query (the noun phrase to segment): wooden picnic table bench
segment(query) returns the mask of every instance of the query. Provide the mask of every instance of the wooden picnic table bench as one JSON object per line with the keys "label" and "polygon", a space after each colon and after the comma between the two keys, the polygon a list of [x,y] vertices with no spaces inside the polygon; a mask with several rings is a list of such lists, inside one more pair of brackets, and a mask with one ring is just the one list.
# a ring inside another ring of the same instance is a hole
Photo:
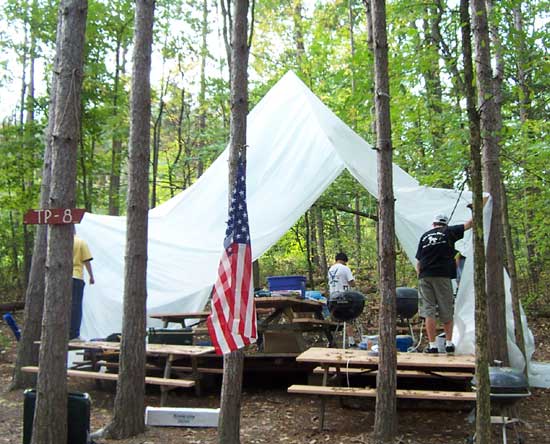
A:
{"label": "wooden picnic table bench", "polygon": [[[184,387],[186,388],[195,386],[195,381],[191,380],[181,379],[166,378],[146,376],[145,381],[146,384],[175,387]],[[67,372],[67,376],[91,379],[116,381],[118,378],[118,374],[114,373],[107,373],[87,371],[68,369]],[[38,373],[40,367],[36,366],[24,366],[21,370],[28,373]]]}
{"label": "wooden picnic table bench", "polygon": [[[376,397],[376,389],[368,387],[328,386],[328,377],[330,373],[343,374],[376,373],[378,369],[378,355],[365,350],[324,348],[313,347],[296,357],[297,362],[315,363],[320,365],[314,369],[314,373],[323,372],[322,385],[293,385],[289,387],[288,392],[298,394],[314,395],[320,397],[320,415],[319,427],[321,431],[324,427],[324,423],[326,400],[328,396],[340,396]],[[397,377],[436,377],[467,380],[471,378],[475,370],[475,357],[470,355],[446,355],[415,353],[397,353]],[[475,392],[428,390],[411,390],[397,389],[396,394],[397,398],[407,399],[457,401],[475,401],[476,397]],[[338,382],[344,378],[337,378]]]}
{"label": "wooden picnic table bench", "polygon": [[[167,398],[167,394],[170,389],[176,387],[195,387],[196,394],[200,397],[200,372],[197,363],[197,357],[203,355],[215,352],[214,347],[208,346],[176,345],[162,344],[146,344],[146,356],[158,356],[164,358],[164,367],[157,367],[164,373],[162,378],[146,376],[145,383],[159,385],[161,389],[161,405],[165,404]],[[77,350],[108,351],[119,352],[121,344],[117,342],[95,341],[71,341],[68,345],[69,349]],[[74,370],[70,369],[66,371],[69,376],[95,379],[99,380],[103,379],[116,380],[119,376],[116,374],[102,373],[98,371],[100,367],[99,363],[101,354],[92,354],[94,361],[91,363],[92,371]],[[184,379],[172,378],[172,364],[175,359],[184,356],[191,357],[191,375],[190,379]],[[30,368],[26,371],[34,371],[34,368]]]}

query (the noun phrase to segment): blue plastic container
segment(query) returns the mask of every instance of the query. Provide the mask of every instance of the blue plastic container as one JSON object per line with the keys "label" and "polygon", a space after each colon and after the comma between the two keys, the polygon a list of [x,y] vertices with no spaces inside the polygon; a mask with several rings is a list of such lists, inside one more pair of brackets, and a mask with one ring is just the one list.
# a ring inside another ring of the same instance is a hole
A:
{"label": "blue plastic container", "polygon": [[19,341],[21,336],[21,332],[19,327],[16,322],[11,313],[8,312],[3,315],[3,318],[12,331],[17,341]]}
{"label": "blue plastic container", "polygon": [[413,340],[412,336],[408,335],[397,335],[396,340],[396,345],[397,351],[402,352],[407,352],[409,348],[413,346]]}
{"label": "blue plastic container", "polygon": [[287,290],[297,290],[301,292],[301,297],[304,298],[305,294],[306,276],[271,276],[267,277],[268,287],[270,291]]}

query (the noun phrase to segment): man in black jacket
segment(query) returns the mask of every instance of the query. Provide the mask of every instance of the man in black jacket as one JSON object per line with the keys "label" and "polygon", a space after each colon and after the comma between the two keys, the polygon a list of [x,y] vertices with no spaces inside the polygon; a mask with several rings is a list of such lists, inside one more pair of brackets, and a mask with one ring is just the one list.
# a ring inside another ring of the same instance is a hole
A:
{"label": "man in black jacket", "polygon": [[454,246],[456,241],[463,238],[464,232],[472,227],[472,219],[461,225],[448,226],[448,218],[444,215],[437,215],[433,221],[433,228],[422,235],[420,239],[416,255],[417,262],[416,269],[419,279],[420,307],[420,316],[425,318],[426,330],[430,346],[424,351],[428,353],[438,353],[436,338],[436,316],[439,315],[439,319],[443,324],[446,340],[446,353],[453,353],[455,349],[452,339],[454,308],[454,298],[451,280],[456,277],[456,268],[454,259],[456,252]]}

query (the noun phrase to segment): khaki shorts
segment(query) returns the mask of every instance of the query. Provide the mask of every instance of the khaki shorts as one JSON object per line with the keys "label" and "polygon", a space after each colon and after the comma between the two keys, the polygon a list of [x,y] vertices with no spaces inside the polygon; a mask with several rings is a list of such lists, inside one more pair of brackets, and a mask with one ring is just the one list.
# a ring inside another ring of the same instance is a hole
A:
{"label": "khaki shorts", "polygon": [[454,310],[454,297],[450,278],[442,277],[426,277],[419,280],[420,305],[419,309],[420,317],[425,317],[436,318],[439,313],[439,319],[443,324],[453,320]]}

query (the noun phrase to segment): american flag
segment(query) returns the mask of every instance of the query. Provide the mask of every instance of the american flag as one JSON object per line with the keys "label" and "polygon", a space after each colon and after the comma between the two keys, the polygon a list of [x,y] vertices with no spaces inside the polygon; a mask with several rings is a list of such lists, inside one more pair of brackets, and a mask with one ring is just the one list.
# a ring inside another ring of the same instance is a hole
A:
{"label": "american flag", "polygon": [[256,326],[256,314],[253,297],[252,265],[249,227],[246,200],[246,180],[244,160],[240,155],[237,170],[229,212],[229,218],[225,235],[224,250],[219,264],[217,280],[212,290],[211,313],[207,320],[208,330],[217,354],[226,354],[255,342],[257,337]]}

